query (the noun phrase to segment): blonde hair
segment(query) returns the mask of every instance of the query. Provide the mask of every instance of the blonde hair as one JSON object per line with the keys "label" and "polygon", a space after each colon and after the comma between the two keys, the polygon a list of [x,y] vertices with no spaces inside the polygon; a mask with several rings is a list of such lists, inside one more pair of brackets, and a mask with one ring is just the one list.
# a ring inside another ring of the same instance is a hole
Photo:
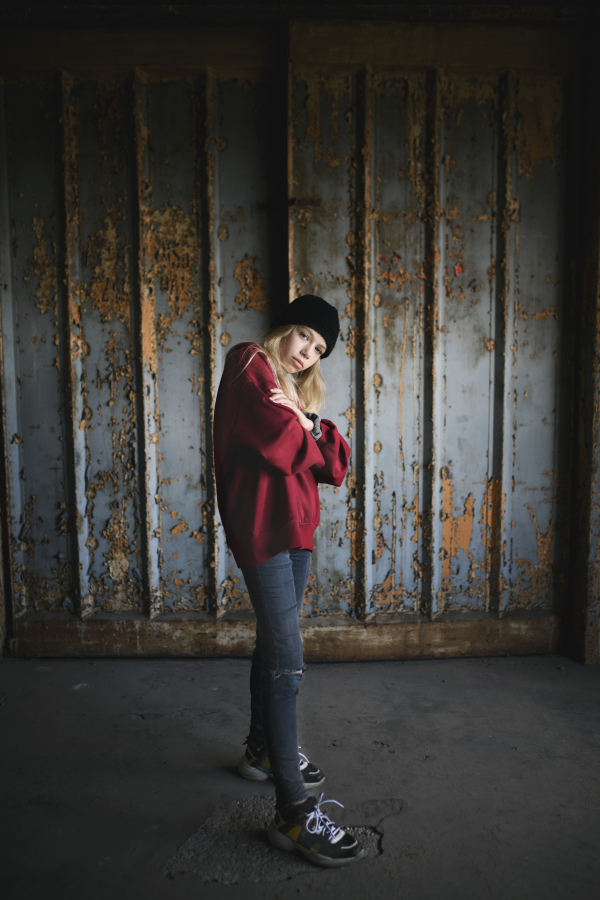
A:
{"label": "blonde hair", "polygon": [[249,357],[245,364],[244,369],[248,366],[257,353],[264,353],[272,369],[276,382],[288,399],[300,406],[306,412],[318,413],[325,403],[327,395],[326,386],[321,372],[319,359],[309,368],[297,373],[288,373],[283,366],[281,359],[281,342],[291,334],[298,325],[282,325],[268,330],[262,337],[262,344],[256,344],[248,349]]}

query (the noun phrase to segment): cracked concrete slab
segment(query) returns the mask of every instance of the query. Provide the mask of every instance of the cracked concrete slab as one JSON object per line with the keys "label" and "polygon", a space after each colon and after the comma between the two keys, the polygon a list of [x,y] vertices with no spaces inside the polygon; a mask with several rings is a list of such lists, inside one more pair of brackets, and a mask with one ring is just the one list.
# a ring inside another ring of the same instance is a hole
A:
{"label": "cracked concrete slab", "polygon": [[[281,882],[317,868],[299,853],[287,853],[270,845],[266,835],[267,828],[275,813],[275,800],[265,798],[250,798],[219,807],[200,828],[167,863],[164,874],[172,878],[191,872],[200,877],[203,882],[216,882],[222,884],[237,884],[241,882]],[[383,832],[370,825],[343,826],[360,841],[364,849],[362,859],[380,856]]]}

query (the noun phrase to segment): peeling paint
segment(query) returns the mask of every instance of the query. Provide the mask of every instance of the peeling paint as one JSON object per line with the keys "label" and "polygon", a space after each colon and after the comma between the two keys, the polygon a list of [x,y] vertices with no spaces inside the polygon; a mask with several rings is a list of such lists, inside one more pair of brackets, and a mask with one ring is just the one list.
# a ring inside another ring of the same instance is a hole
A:
{"label": "peeling paint", "polygon": [[42,315],[52,310],[56,316],[57,290],[56,248],[48,235],[45,220],[40,216],[35,216],[33,220],[33,226],[37,241],[37,245],[22,280],[27,282],[34,278],[38,279],[38,284],[35,291],[38,301],[37,305]]}
{"label": "peeling paint", "polygon": [[234,301],[243,309],[250,308],[257,310],[265,310],[268,302],[265,292],[264,284],[256,266],[258,258],[245,256],[238,261],[234,273],[234,278],[240,286]]}

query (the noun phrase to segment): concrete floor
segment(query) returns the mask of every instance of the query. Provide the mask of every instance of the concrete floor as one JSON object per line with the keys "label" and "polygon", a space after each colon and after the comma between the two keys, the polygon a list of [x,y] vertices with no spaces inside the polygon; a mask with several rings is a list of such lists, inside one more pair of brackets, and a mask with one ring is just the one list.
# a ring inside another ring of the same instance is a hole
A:
{"label": "concrete floor", "polygon": [[267,809],[273,786],[244,782],[235,772],[248,722],[248,661],[5,660],[0,663],[1,891],[6,900],[69,898],[242,900],[308,898],[457,898],[596,900],[600,897],[600,667],[585,667],[560,657],[317,665],[310,666],[301,691],[299,717],[302,748],[327,772],[326,795],[345,803],[344,822],[379,828],[383,852],[339,871],[325,871],[267,846],[259,832],[226,848],[234,873],[246,872],[243,855],[264,859],[262,871],[281,881],[204,882],[202,873],[163,873],[168,862],[190,838],[210,840],[213,822],[224,822],[232,810]]}

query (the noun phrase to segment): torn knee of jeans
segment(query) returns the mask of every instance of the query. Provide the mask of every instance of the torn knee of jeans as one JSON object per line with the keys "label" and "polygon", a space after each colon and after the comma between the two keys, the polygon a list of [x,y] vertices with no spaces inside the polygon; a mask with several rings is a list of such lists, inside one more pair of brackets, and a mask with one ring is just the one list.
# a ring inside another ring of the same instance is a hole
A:
{"label": "torn knee of jeans", "polygon": [[293,670],[288,669],[278,670],[270,670],[269,673],[272,679],[275,680],[283,676],[295,676],[301,678],[303,677],[307,667],[303,664],[301,669]]}

